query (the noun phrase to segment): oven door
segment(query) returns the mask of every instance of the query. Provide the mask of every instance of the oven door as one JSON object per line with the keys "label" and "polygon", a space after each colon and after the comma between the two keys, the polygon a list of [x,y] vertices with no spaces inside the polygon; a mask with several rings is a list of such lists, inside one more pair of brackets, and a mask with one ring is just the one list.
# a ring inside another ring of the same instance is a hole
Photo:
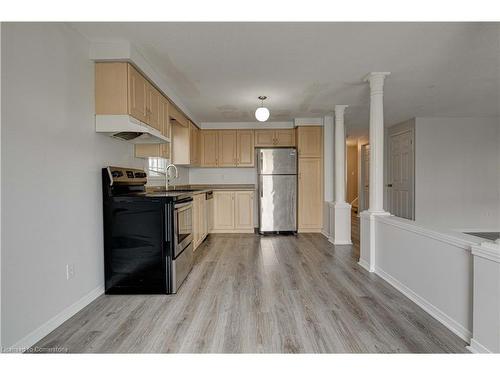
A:
{"label": "oven door", "polygon": [[187,202],[177,203],[174,206],[174,252],[173,256],[174,260],[192,241],[193,235],[193,225],[192,221],[193,219],[192,200]]}

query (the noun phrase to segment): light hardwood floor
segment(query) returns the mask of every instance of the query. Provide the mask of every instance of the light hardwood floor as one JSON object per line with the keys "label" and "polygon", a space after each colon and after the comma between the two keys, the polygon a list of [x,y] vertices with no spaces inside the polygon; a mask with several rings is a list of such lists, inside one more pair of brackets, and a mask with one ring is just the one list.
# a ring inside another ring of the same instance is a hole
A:
{"label": "light hardwood floor", "polygon": [[377,352],[412,352],[419,353],[466,352],[466,343],[376,275],[368,273],[356,263],[350,246],[332,246],[321,234],[300,234],[296,236],[275,236],[263,237],[252,234],[212,235],[196,251],[197,257],[195,267],[177,295],[101,296],[35,345],[41,347],[64,347],[70,352],[195,352],[308,353]]}

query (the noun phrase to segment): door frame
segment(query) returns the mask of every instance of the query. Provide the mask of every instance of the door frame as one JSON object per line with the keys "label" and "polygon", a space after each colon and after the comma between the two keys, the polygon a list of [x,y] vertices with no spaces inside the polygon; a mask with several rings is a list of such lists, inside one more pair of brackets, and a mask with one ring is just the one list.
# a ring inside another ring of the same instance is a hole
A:
{"label": "door frame", "polygon": [[408,132],[410,133],[410,138],[412,158],[412,164],[411,162],[412,169],[410,175],[410,208],[411,218],[408,220],[415,220],[415,118],[399,123],[385,129],[384,162],[384,208],[387,212],[391,212],[392,208],[392,204],[390,199],[389,188],[388,186],[391,182],[392,177],[391,150],[391,146],[390,137]]}

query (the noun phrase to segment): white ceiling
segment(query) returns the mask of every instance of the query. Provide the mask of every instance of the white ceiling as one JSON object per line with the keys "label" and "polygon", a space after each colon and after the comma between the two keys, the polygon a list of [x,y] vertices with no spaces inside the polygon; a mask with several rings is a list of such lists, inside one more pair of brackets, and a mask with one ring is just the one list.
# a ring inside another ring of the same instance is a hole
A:
{"label": "white ceiling", "polygon": [[272,121],[289,121],[296,117],[319,117],[331,112],[335,104],[346,104],[350,106],[346,114],[346,124],[351,127],[367,127],[369,114],[369,87],[361,79],[370,71],[392,71],[385,84],[385,112],[386,124],[392,124],[417,116],[442,116],[455,117],[484,116],[491,117],[499,115],[500,45],[500,24],[476,23],[75,23],[75,27],[90,40],[103,41],[125,40],[133,43],[166,80],[188,108],[203,122],[222,122],[253,121],[258,95],[267,95]]}

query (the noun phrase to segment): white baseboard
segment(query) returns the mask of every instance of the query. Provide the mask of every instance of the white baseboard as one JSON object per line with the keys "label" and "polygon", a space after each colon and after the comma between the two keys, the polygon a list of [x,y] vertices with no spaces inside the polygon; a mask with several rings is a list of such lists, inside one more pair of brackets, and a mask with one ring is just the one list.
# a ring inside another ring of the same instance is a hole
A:
{"label": "white baseboard", "polygon": [[365,260],[360,258],[360,260],[358,262],[359,265],[366,270],[366,271],[371,272],[369,264]]}
{"label": "white baseboard", "polygon": [[100,285],[77,301],[47,321],[10,347],[17,352],[27,350],[63,323],[104,293],[104,285]]}
{"label": "white baseboard", "polygon": [[489,349],[484,346],[472,338],[470,341],[470,345],[468,346],[467,347],[468,350],[473,353],[481,353],[483,354],[492,353]]}
{"label": "white baseboard", "polygon": [[419,306],[433,317],[466,342],[471,342],[472,334],[470,331],[445,313],[402,283],[381,269],[376,266],[375,273]]}
{"label": "white baseboard", "polygon": [[323,229],[321,230],[321,234],[327,238],[328,239],[330,239],[329,233],[327,232]]}
{"label": "white baseboard", "polygon": [[336,241],[332,238],[331,237],[330,241],[332,244],[337,245],[352,245],[352,242],[350,241],[340,241],[334,242]]}

